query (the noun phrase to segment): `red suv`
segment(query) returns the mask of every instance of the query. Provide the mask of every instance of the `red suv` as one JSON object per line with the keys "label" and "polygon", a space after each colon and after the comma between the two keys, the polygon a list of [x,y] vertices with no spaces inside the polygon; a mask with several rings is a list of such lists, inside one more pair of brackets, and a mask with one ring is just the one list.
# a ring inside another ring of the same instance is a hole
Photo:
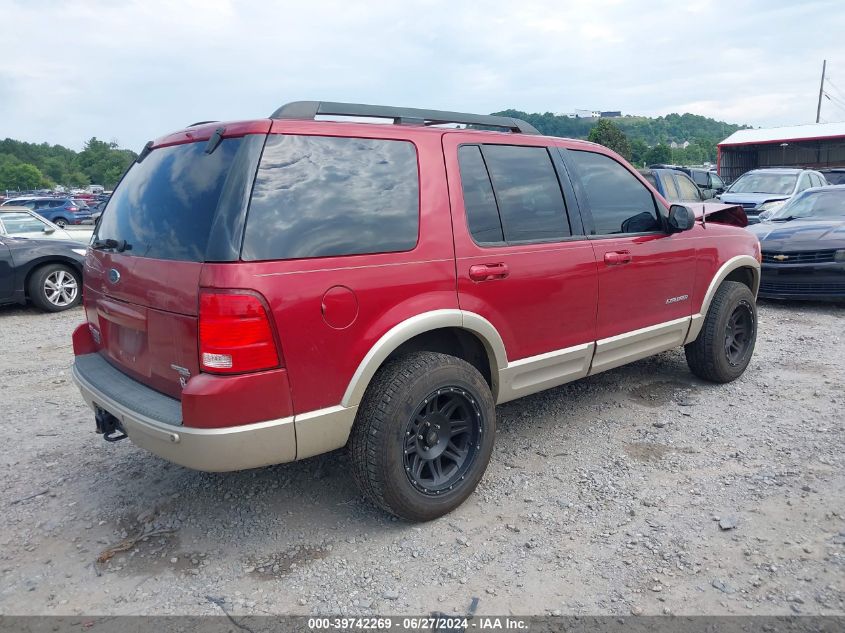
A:
{"label": "red suv", "polygon": [[[470,495],[486,470],[495,437],[495,405],[683,345],[693,373],[720,383],[736,379],[748,365],[756,337],[756,295],[760,274],[759,241],[743,229],[743,212],[721,206],[712,214],[668,203],[617,154],[593,143],[542,136],[526,122],[504,117],[340,103],[295,102],[258,121],[198,124],[148,143],[109,201],[87,255],[84,278],[85,324],[74,330],[74,377],[96,416],[97,430],[110,442],[124,437],[166,459],[197,470],[228,471],[298,460],[348,446],[353,474],[367,497],[389,512],[413,520],[429,520],[451,511]],[[320,116],[377,118],[384,124],[328,120]]]}

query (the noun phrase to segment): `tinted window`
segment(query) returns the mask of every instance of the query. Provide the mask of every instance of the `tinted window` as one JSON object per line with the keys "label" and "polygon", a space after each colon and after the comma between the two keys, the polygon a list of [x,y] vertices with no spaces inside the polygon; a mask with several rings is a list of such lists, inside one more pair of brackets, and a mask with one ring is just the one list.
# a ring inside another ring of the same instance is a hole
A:
{"label": "tinted window", "polygon": [[105,212],[101,218],[97,234],[98,239],[125,240],[130,247],[126,255],[172,260],[203,261],[220,194],[235,156],[244,139],[239,138],[223,139],[212,154],[205,153],[206,141],[154,149],[141,163],[133,164],[115,191]]}
{"label": "tinted window", "polygon": [[253,190],[243,247],[243,258],[249,260],[286,259],[400,251],[411,250],[417,242],[419,223],[419,188],[416,151],[412,143],[402,141],[287,135],[272,135],[266,143]]}
{"label": "tinted window", "polygon": [[712,188],[719,189],[723,189],[725,185],[721,178],[718,175],[711,173],[711,182]]}
{"label": "tinted window", "polygon": [[684,202],[693,201],[700,201],[701,197],[698,190],[693,183],[685,174],[677,173],[675,176],[677,182],[679,193],[679,200]]}
{"label": "tinted window", "polygon": [[706,188],[709,187],[709,183],[708,176],[707,172],[700,170],[691,170],[691,175],[692,179],[696,185]]}
{"label": "tinted window", "polygon": [[661,226],[658,219],[655,203],[650,191],[621,164],[604,155],[585,151],[572,151],[568,153],[574,162],[588,201],[594,225],[594,232],[599,235],[608,234],[646,232],[660,230]]}
{"label": "tinted window", "polygon": [[458,151],[464,206],[470,231],[476,242],[481,243],[500,243],[504,241],[503,233],[496,203],[488,173],[479,146],[461,146]]}
{"label": "tinted window", "polygon": [[483,149],[484,158],[493,184],[503,229],[504,237],[507,242],[544,241],[569,237],[571,233],[559,182],[547,149],[542,147],[527,147],[496,145],[486,145]]}

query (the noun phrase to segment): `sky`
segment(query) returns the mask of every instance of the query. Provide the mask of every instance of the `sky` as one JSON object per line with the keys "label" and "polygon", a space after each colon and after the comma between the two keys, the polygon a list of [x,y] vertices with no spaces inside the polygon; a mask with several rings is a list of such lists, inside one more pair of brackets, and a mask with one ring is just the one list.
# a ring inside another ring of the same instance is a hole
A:
{"label": "sky", "polygon": [[828,98],[822,104],[822,121],[845,121],[845,14],[841,0],[767,0],[640,0],[520,1],[320,0],[0,0],[3,31],[0,59],[0,137],[61,144],[79,150],[92,135],[138,151],[146,141],[199,120],[230,120],[266,117],[281,104],[296,100],[346,101],[486,113],[511,108],[532,112],[569,112],[579,107],[651,116],[688,112],[758,127],[812,123],[815,119],[822,60],[828,59]]}

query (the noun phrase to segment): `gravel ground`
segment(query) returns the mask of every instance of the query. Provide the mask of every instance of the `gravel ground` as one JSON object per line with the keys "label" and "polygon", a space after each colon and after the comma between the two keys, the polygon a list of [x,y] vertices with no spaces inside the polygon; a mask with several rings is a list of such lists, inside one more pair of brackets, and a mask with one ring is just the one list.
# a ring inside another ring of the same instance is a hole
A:
{"label": "gravel ground", "polygon": [[0,394],[3,404],[0,510],[0,614],[220,614],[219,599],[232,613],[465,613],[473,597],[480,598],[479,613],[550,614],[845,614],[845,335],[845,306],[762,303],[757,351],[747,373],[735,383],[716,387],[691,376],[679,350],[498,407],[499,433],[490,468],[474,496],[454,514],[421,526],[395,521],[369,506],[358,494],[342,451],[288,465],[230,474],[199,474],[167,463],[127,443],[107,444],[94,434],[93,418],[70,379],[71,329],[84,318],[80,309],[52,316],[17,307],[0,308]]}

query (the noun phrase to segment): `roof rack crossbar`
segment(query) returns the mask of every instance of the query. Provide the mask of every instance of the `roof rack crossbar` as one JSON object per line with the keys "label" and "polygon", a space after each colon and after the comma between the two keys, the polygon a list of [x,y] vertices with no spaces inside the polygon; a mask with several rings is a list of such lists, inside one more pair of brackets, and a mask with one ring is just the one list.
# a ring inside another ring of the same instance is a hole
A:
{"label": "roof rack crossbar", "polygon": [[535,128],[523,120],[506,116],[486,115],[388,106],[316,101],[297,101],[283,105],[271,115],[270,119],[314,119],[318,116],[342,116],[391,119],[397,124],[410,124],[435,125],[451,123],[501,128],[517,133],[530,134],[540,134]]}

